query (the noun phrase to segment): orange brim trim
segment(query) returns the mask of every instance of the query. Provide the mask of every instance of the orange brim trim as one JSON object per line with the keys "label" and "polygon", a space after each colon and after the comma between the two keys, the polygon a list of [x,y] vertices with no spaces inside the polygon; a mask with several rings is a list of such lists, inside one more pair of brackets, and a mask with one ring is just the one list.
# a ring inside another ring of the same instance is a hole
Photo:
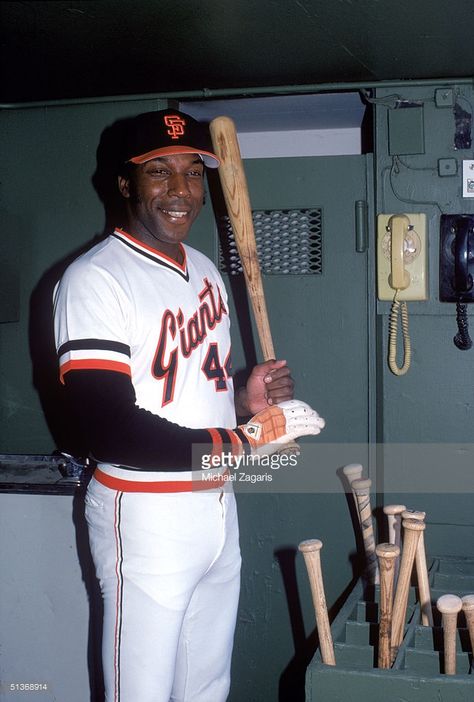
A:
{"label": "orange brim trim", "polygon": [[66,373],[72,370],[109,370],[126,374],[126,375],[131,376],[131,367],[124,363],[104,360],[72,360],[63,364],[60,369],[60,380],[63,385],[64,383],[64,377]]}
{"label": "orange brim trim", "polygon": [[225,484],[226,480],[224,476],[219,476],[219,480],[214,480],[211,482],[204,480],[164,481],[134,481],[124,480],[107,474],[96,468],[94,472],[94,478],[103,485],[110,488],[121,492],[162,493],[168,493],[191,492],[197,490],[212,490],[216,488],[221,487]]}
{"label": "orange brim trim", "polygon": [[220,164],[220,162],[216,155],[211,152],[196,149],[196,148],[185,146],[177,146],[162,147],[131,158],[128,160],[136,164],[142,164],[157,157],[169,155],[190,154],[194,153],[200,155],[205,156],[212,159],[213,165],[205,164],[217,168]]}

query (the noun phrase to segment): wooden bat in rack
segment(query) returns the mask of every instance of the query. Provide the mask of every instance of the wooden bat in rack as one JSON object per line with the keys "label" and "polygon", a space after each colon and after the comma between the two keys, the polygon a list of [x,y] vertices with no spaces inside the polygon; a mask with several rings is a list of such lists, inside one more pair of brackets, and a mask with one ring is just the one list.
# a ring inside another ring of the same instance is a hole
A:
{"label": "wooden bat in rack", "polygon": [[390,543],[377,544],[376,553],[378,557],[380,576],[380,610],[379,633],[378,667],[386,669],[391,667],[391,636],[393,605],[393,598],[395,565],[400,553],[400,546]]}
{"label": "wooden bat in rack", "polygon": [[[383,513],[387,516],[388,530],[388,542],[401,548],[401,514],[407,509],[405,505],[399,504],[392,504],[383,506]],[[394,583],[395,585],[398,579],[399,563],[399,557],[395,560],[394,579]]]}
{"label": "wooden bat in rack", "polygon": [[[264,361],[276,359],[268,316],[260,267],[258,257],[249,194],[235,125],[232,119],[226,116],[218,116],[211,121],[209,126],[214,150],[220,161],[218,170],[223,193],[243,270],[247,289],[254,316]],[[299,446],[293,442],[283,447],[279,452],[299,452]]]}
{"label": "wooden bat in rack", "polygon": [[304,557],[311,589],[317,625],[320,650],[323,663],[330,665],[336,665],[332,636],[329,621],[324,589],[320,557],[320,552],[323,545],[319,539],[310,539],[300,543],[298,548],[302,552]]}
{"label": "wooden bat in rack", "polygon": [[[434,627],[432,610],[431,595],[427,565],[426,554],[424,542],[424,535],[421,531],[418,543],[415,562],[417,575],[422,625]],[[410,510],[405,510],[402,514],[402,519],[413,519],[424,522],[426,514],[422,511]]]}
{"label": "wooden bat in rack", "polygon": [[474,594],[469,594],[462,597],[462,606],[465,617],[470,639],[471,649],[472,654],[471,665],[471,671],[474,672]]}
{"label": "wooden bat in rack", "polygon": [[347,464],[342,468],[342,472],[344,475],[351,490],[353,496],[356,514],[360,525],[360,516],[358,507],[358,503],[356,495],[352,487],[352,483],[356,480],[362,479],[363,471],[363,465],[355,463],[350,463],[352,464]]}
{"label": "wooden bat in rack", "polygon": [[376,553],[376,548],[373,527],[371,502],[370,497],[370,490],[372,483],[371,479],[357,479],[352,481],[351,486],[356,498],[357,502],[359,516],[366,561],[366,572],[369,583],[376,584],[380,583],[378,565]]}
{"label": "wooden bat in rack", "polygon": [[443,630],[444,650],[444,672],[448,675],[456,675],[456,643],[457,621],[458,614],[461,610],[463,605],[461,598],[452,594],[446,594],[439,597],[437,601],[437,609],[442,615]]}
{"label": "wooden bat in rack", "polygon": [[391,656],[392,664],[396,657],[403,638],[409,593],[411,575],[416,554],[420,534],[425,528],[425,523],[414,519],[405,519],[402,523],[404,530],[404,541],[397,586],[393,606],[392,626],[391,637]]}

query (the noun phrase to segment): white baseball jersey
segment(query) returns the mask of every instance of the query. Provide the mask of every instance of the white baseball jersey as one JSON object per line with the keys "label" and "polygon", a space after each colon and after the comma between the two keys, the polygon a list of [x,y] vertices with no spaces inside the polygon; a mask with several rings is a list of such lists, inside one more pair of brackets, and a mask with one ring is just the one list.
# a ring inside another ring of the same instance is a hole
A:
{"label": "white baseball jersey", "polygon": [[[90,545],[104,600],[103,663],[106,700],[112,702],[169,702],[170,698],[182,702],[225,702],[229,691],[231,655],[239,592],[240,555],[235,499],[228,485],[208,485],[195,491],[190,471],[177,472],[136,470],[120,465],[100,464],[87,488],[86,508]],[[61,378],[80,369],[111,370],[131,377],[138,407],[189,429],[234,427],[236,422],[230,364],[230,344],[228,302],[222,279],[211,260],[189,246],[182,246],[182,265],[142,243],[120,229],[80,257],[67,270],[55,291],[55,329]],[[141,445],[136,445],[138,467]]]}
{"label": "white baseball jersey", "polygon": [[55,292],[55,329],[61,377],[75,369],[109,369],[130,375],[135,390],[137,406],[185,427],[194,428],[218,426],[232,428],[236,423],[231,373],[229,319],[227,296],[222,279],[213,263],[206,256],[186,245],[181,245],[185,260],[181,264],[139,241],[123,230],[116,229],[113,234],[81,256],[68,268]]}

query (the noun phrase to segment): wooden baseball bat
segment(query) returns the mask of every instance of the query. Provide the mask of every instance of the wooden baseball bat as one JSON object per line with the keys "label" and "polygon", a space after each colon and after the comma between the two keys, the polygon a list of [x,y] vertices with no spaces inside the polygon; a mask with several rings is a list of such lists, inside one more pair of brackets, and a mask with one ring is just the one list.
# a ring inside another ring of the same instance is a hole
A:
{"label": "wooden baseball bat", "polygon": [[390,668],[391,662],[391,636],[393,605],[393,597],[395,566],[401,549],[397,545],[388,543],[383,543],[376,546],[376,553],[378,557],[380,576],[380,602],[378,662],[378,667],[383,668]]}
{"label": "wooden baseball bat", "polygon": [[[390,505],[387,505],[382,508],[387,517],[388,531],[388,542],[397,546],[401,549],[401,513],[406,510],[406,506],[401,504],[394,504]],[[400,557],[398,556],[395,561],[394,566],[394,585],[397,582],[400,562]]]}
{"label": "wooden baseball bat", "polygon": [[352,487],[356,496],[366,560],[366,570],[368,579],[371,584],[379,584],[379,574],[376,554],[375,549],[375,542],[373,528],[371,503],[370,500],[370,489],[372,482],[370,479],[357,479],[352,482]]}
{"label": "wooden baseball bat", "polygon": [[462,597],[462,606],[466,621],[466,623],[469,633],[471,649],[471,672],[474,672],[474,594],[470,594]]}
{"label": "wooden baseball bat", "polygon": [[257,328],[260,343],[265,361],[276,358],[272,339],[258,257],[249,194],[234,121],[226,116],[220,116],[213,119],[209,126],[214,150],[220,161],[220,165],[218,169],[223,193],[241,262]]}
{"label": "wooden baseball bat", "polygon": [[317,539],[303,541],[299,545],[299,549],[303,554],[309,578],[315,612],[322,662],[333,667],[336,663],[334,649],[325,596],[321,565],[320,556],[320,551],[323,545],[321,541]]}
{"label": "wooden baseball bat", "polygon": [[450,675],[456,674],[456,637],[458,612],[462,609],[463,604],[461,598],[455,595],[449,594],[445,594],[438,598],[437,603],[437,609],[442,614],[444,649],[444,670],[445,674]]}
{"label": "wooden baseball bat", "polygon": [[362,479],[363,469],[363,465],[355,463],[345,465],[342,469],[342,471],[351,489],[354,501],[357,516],[360,524],[360,516],[358,506],[357,498],[354,490],[352,484],[355,480]]}
{"label": "wooden baseball bat", "polygon": [[[418,543],[415,560],[417,576],[422,625],[433,627],[433,619],[430,588],[423,532],[421,532]],[[409,518],[424,522],[426,513],[422,511],[406,510],[402,514],[402,519],[407,519]]]}
{"label": "wooden baseball bat", "polygon": [[401,514],[407,509],[405,505],[397,504],[387,505],[383,507],[384,514],[387,516],[388,532],[388,542],[396,545],[400,548],[401,544]]}
{"label": "wooden baseball bat", "polygon": [[392,664],[395,659],[400,645],[403,639],[404,628],[407,608],[411,576],[420,534],[425,528],[425,523],[412,519],[403,520],[404,534],[404,541],[398,580],[393,608],[391,647],[391,656]]}
{"label": "wooden baseball bat", "polygon": [[[261,272],[259,263],[249,194],[235,125],[232,119],[226,116],[218,116],[211,121],[209,127],[214,150],[220,161],[218,170],[223,194],[237,247],[252,308],[264,361],[276,359],[267,310]],[[278,453],[299,454],[299,447],[296,442],[290,442],[280,448]]]}

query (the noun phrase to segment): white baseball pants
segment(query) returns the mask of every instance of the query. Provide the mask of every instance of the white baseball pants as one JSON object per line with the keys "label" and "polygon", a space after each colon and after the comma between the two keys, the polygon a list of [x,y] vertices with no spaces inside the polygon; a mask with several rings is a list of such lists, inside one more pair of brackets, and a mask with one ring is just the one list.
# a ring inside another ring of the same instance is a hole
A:
{"label": "white baseball pants", "polygon": [[86,494],[86,511],[91,549],[104,601],[103,646],[103,667],[107,702],[225,702],[230,686],[230,666],[240,584],[240,556],[235,496],[227,488],[207,491],[160,494],[122,492],[106,487],[92,478]]}

